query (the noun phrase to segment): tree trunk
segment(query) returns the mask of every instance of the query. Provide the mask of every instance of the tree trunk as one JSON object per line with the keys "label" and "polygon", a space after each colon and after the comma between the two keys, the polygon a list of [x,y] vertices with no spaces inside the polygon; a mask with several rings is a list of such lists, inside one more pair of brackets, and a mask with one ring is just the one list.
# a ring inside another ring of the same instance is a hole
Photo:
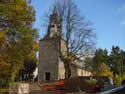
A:
{"label": "tree trunk", "polygon": [[65,79],[66,79],[70,78],[71,74],[70,64],[68,63],[70,63],[68,59],[67,59],[65,60],[64,61],[65,74]]}

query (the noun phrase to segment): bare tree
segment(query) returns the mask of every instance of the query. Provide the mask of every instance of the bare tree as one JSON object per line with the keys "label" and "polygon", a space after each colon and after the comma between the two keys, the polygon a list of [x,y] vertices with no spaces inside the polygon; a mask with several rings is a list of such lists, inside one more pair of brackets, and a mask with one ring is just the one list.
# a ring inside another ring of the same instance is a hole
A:
{"label": "bare tree", "polygon": [[65,42],[66,48],[66,55],[62,54],[61,50],[60,52],[60,56],[63,62],[64,62],[65,72],[65,77],[66,79],[70,77],[71,73],[69,65],[71,61],[72,62],[76,60],[79,61],[83,61],[84,57],[91,54],[94,50],[95,44],[95,35],[93,31],[89,26],[90,25],[88,21],[83,17],[80,14],[80,12],[75,4],[73,0],[57,0],[54,4],[53,6],[56,7],[56,10],[60,18],[61,22],[62,34],[62,38]]}

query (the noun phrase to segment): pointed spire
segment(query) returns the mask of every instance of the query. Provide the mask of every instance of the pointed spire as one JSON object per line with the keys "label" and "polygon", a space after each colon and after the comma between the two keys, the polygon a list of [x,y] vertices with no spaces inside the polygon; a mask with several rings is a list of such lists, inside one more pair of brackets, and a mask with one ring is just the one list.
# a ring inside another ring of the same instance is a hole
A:
{"label": "pointed spire", "polygon": [[56,5],[55,3],[53,10],[53,14],[57,14],[57,10]]}

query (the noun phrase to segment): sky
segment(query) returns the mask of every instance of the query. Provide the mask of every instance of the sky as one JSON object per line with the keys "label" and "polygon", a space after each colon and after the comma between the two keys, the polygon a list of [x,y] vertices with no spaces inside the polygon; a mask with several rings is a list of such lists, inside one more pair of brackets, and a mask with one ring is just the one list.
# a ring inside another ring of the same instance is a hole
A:
{"label": "sky", "polygon": [[[92,23],[91,26],[96,34],[96,47],[104,49],[105,48],[109,51],[111,51],[112,45],[118,46],[122,49],[125,50],[125,0],[74,0],[78,8],[83,16]],[[50,10],[50,8],[54,2],[54,0],[32,0],[31,4],[32,4],[36,12],[36,20],[34,24],[34,25],[39,31],[40,38],[41,38],[45,35],[45,31],[47,31],[43,24],[44,24],[45,20],[44,19],[44,14]]]}

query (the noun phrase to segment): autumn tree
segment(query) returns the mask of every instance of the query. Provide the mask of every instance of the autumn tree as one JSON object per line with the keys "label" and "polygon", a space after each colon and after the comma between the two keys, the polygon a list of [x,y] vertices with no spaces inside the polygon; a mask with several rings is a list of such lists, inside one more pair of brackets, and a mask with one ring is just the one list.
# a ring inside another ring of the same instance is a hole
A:
{"label": "autumn tree", "polygon": [[93,72],[98,72],[99,70],[100,65],[103,63],[107,65],[108,65],[108,64],[109,59],[108,52],[105,48],[104,50],[102,49],[97,49],[95,53],[95,57],[94,55],[92,62],[92,67],[93,71],[92,69]]}
{"label": "autumn tree", "polygon": [[110,67],[108,67],[105,63],[101,63],[99,67],[98,66],[98,71],[97,72],[93,72],[93,75],[96,76],[104,76],[113,77],[113,73],[111,72]]}
{"label": "autumn tree", "polygon": [[[2,71],[5,76],[6,74],[6,79],[0,77],[0,79],[3,79],[8,81],[9,82],[13,82],[15,79],[17,74],[19,74],[19,70],[20,71],[25,69],[25,63],[28,61],[29,65],[31,64],[31,65],[33,64],[29,62],[31,60],[35,60],[35,61],[33,61],[36,67],[36,52],[38,47],[37,42],[37,30],[32,27],[35,20],[35,11],[34,11],[32,6],[25,1],[27,0],[1,0],[0,3],[0,69],[4,69]],[[4,67],[6,68],[1,68]],[[34,71],[34,68],[33,69]]]}
{"label": "autumn tree", "polygon": [[70,63],[75,61],[76,60],[80,62],[83,60],[84,56],[86,56],[92,54],[94,47],[94,43],[95,35],[93,31],[89,26],[89,22],[81,15],[79,9],[78,10],[77,6],[73,0],[57,0],[57,2],[55,2],[53,6],[56,7],[56,10],[60,18],[61,22],[62,34],[62,38],[65,42],[66,48],[67,48],[66,52],[66,56],[65,54],[64,56],[60,50],[60,56],[63,62],[64,62],[65,72],[65,77],[66,79],[70,77],[71,73],[70,74],[70,69],[69,65]]}

